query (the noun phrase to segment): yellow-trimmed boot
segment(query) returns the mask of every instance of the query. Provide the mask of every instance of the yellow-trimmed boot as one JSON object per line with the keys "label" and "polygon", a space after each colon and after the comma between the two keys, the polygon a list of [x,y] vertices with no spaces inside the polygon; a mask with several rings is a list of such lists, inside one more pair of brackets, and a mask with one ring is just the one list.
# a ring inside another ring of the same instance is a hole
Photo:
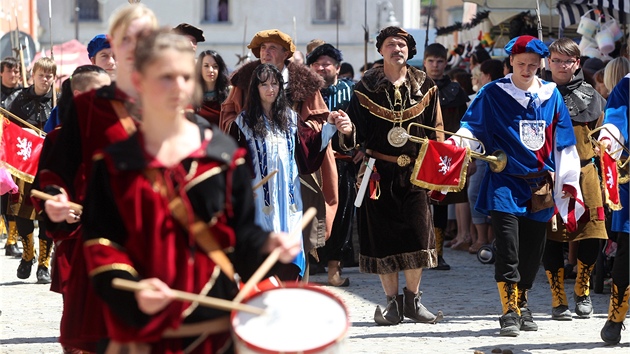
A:
{"label": "yellow-trimmed boot", "polygon": [[568,306],[568,302],[564,286],[564,268],[561,268],[554,272],[546,269],[547,278],[548,278],[552,295],[552,319],[562,321],[572,321],[572,316]]}
{"label": "yellow-trimmed boot", "polygon": [[538,331],[538,326],[533,320],[533,316],[531,311],[528,307],[528,289],[523,289],[519,287],[518,290],[518,305],[521,315],[521,330],[526,331]]}
{"label": "yellow-trimmed boot", "polygon": [[[7,240],[5,247],[5,256],[21,257],[23,252],[20,252],[17,243],[19,236],[15,220],[8,223]],[[4,220],[4,218],[0,218],[0,219]]]}
{"label": "yellow-trimmed boot", "polygon": [[8,237],[8,229],[6,224],[4,215],[0,215],[0,238],[3,238]]}
{"label": "yellow-trimmed boot", "polygon": [[630,287],[627,287],[623,293],[620,293],[616,285],[613,282],[611,289],[612,290],[608,313],[608,318],[600,333],[602,340],[608,344],[618,344],[621,339],[621,331],[624,327],[623,322],[629,309],[629,303]]}
{"label": "yellow-trimmed boot", "polygon": [[44,239],[40,237],[39,240],[39,248],[38,267],[36,273],[37,279],[37,283],[42,284],[47,284],[51,283],[50,268],[50,264],[53,241],[50,239]]}
{"label": "yellow-trimmed boot", "polygon": [[451,269],[450,265],[446,263],[443,257],[444,239],[444,229],[435,227],[434,230],[435,236],[436,252],[438,256],[438,265],[433,269],[440,270],[449,270]]}
{"label": "yellow-trimmed boot", "polygon": [[577,269],[577,274],[574,289],[575,313],[581,318],[589,318],[593,311],[592,303],[589,294],[590,293],[589,288],[591,275],[595,265],[587,265],[578,260]]}
{"label": "yellow-trimmed boot", "polygon": [[35,255],[33,235],[32,232],[26,236],[22,237],[23,251],[22,258],[18,267],[17,272],[17,277],[20,279],[27,279],[30,277],[33,263],[35,262]]}
{"label": "yellow-trimmed boot", "polygon": [[501,328],[500,329],[500,336],[506,336],[515,337],[520,334],[521,324],[522,323],[520,310],[518,306],[518,287],[517,283],[497,282],[503,313],[499,320]]}

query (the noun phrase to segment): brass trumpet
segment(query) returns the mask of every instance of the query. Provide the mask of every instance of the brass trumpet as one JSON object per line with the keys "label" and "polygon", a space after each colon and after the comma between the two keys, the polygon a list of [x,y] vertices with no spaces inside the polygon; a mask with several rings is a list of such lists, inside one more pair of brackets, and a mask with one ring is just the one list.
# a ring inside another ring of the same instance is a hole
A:
{"label": "brass trumpet", "polygon": [[[626,154],[630,155],[630,150],[624,146],[624,144],[615,136],[612,133],[609,129],[603,126],[601,126],[592,130],[588,135],[589,139],[593,145],[601,149],[601,145],[597,139],[593,135],[601,130],[605,130],[616,140],[620,147],[620,148],[609,153],[612,157],[622,151],[626,151]],[[628,167],[629,158],[624,159],[626,160],[620,159],[616,160],[619,175],[618,176],[618,184],[624,184],[630,182],[630,170]]]}
{"label": "brass trumpet", "polygon": [[481,141],[477,139],[464,136],[436,128],[431,127],[421,124],[411,122],[407,128],[407,133],[409,140],[419,143],[426,143],[428,139],[426,138],[416,136],[411,134],[410,131],[411,127],[414,126],[435,131],[440,132],[454,136],[457,136],[463,139],[474,140],[480,144],[482,151],[480,152],[470,151],[472,157],[478,159],[488,162],[491,171],[497,173],[503,171],[507,163],[507,156],[504,151],[500,150],[495,151],[490,155],[486,155],[485,147]]}

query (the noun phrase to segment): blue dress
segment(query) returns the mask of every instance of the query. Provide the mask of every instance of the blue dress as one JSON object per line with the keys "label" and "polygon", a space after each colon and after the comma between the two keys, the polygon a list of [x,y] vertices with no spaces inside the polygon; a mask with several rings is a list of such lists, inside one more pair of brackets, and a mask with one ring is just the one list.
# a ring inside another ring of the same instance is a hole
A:
{"label": "blue dress", "polygon": [[[238,116],[235,122],[246,139],[255,174],[252,185],[256,184],[274,170],[278,171],[268,182],[254,191],[256,210],[256,223],[265,230],[279,232],[291,232],[297,228],[301,230],[301,223],[303,208],[298,167],[295,156],[296,152],[296,137],[298,133],[298,117],[295,112],[291,111],[290,131],[286,132],[274,131],[268,124],[265,138],[256,137],[245,121],[243,112]],[[335,126],[325,123],[322,128],[322,135],[321,146],[316,147],[321,151],[326,148],[330,140],[337,130]],[[302,247],[302,251],[292,263],[300,267],[300,276],[304,276],[306,264],[306,258]],[[302,232],[296,234],[302,242]]]}

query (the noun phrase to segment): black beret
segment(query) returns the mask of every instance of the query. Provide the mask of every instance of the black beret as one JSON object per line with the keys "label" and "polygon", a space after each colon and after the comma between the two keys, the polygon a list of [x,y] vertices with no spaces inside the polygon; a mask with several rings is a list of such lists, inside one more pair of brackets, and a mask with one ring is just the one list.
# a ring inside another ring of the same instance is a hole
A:
{"label": "black beret", "polygon": [[331,44],[326,43],[317,47],[310,53],[307,56],[306,64],[309,65],[313,64],[320,57],[325,55],[330,57],[339,63],[343,61],[342,53]]}
{"label": "black beret", "polygon": [[202,30],[196,27],[186,23],[182,23],[180,24],[174,28],[174,32],[175,31],[183,35],[188,35],[194,38],[195,38],[196,42],[204,42],[205,38]]}
{"label": "black beret", "polygon": [[394,26],[390,26],[385,28],[381,30],[377,37],[376,47],[380,54],[380,49],[386,39],[393,36],[402,38],[407,43],[408,49],[408,56],[407,60],[412,59],[417,52],[415,38],[414,40],[413,36],[403,29],[399,27]]}

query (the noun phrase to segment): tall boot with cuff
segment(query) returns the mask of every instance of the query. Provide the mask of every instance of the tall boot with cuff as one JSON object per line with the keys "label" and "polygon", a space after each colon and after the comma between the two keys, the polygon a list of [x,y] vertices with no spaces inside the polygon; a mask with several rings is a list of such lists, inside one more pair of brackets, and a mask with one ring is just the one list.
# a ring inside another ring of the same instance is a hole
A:
{"label": "tall boot with cuff", "polygon": [[629,304],[630,286],[628,287],[621,293],[616,284],[613,283],[611,287],[611,295],[608,313],[608,318],[600,333],[602,340],[608,344],[614,345],[619,343],[621,339],[621,330],[625,328],[623,323],[629,308]]}
{"label": "tall boot with cuff", "polygon": [[33,264],[35,261],[35,256],[34,241],[33,234],[29,233],[28,235],[22,237],[23,251],[22,258],[18,267],[17,272],[17,277],[20,279],[28,279],[31,274]]}
{"label": "tall boot with cuff", "polygon": [[555,271],[546,270],[546,274],[548,278],[552,295],[552,319],[562,321],[572,321],[572,316],[568,306],[568,302],[564,287],[564,268],[561,268]]}
{"label": "tall boot with cuff", "polygon": [[51,283],[50,268],[51,253],[52,251],[53,243],[52,239],[45,239],[41,237],[39,239],[39,246],[38,267],[36,272],[37,280],[37,284],[47,284]]}
{"label": "tall boot with cuff", "polygon": [[450,270],[451,268],[449,264],[445,262],[443,257],[444,239],[445,233],[444,229],[440,228],[434,227],[435,238],[436,252],[438,256],[438,265],[432,269],[441,270]]}
{"label": "tall boot with cuff", "polygon": [[589,288],[591,275],[595,265],[586,265],[578,259],[576,279],[574,289],[575,313],[581,318],[589,318],[593,312],[593,308],[590,296],[590,290]]}
{"label": "tall boot with cuff", "polygon": [[506,336],[515,337],[520,334],[521,324],[522,323],[520,310],[518,306],[518,287],[517,283],[499,282],[497,283],[502,307],[502,315],[499,319],[500,325],[500,336]]}
{"label": "tall boot with cuff", "polygon": [[19,235],[15,221],[10,221],[8,224],[7,236],[7,240],[5,246],[5,256],[21,257],[23,252],[20,252],[17,244]]}

